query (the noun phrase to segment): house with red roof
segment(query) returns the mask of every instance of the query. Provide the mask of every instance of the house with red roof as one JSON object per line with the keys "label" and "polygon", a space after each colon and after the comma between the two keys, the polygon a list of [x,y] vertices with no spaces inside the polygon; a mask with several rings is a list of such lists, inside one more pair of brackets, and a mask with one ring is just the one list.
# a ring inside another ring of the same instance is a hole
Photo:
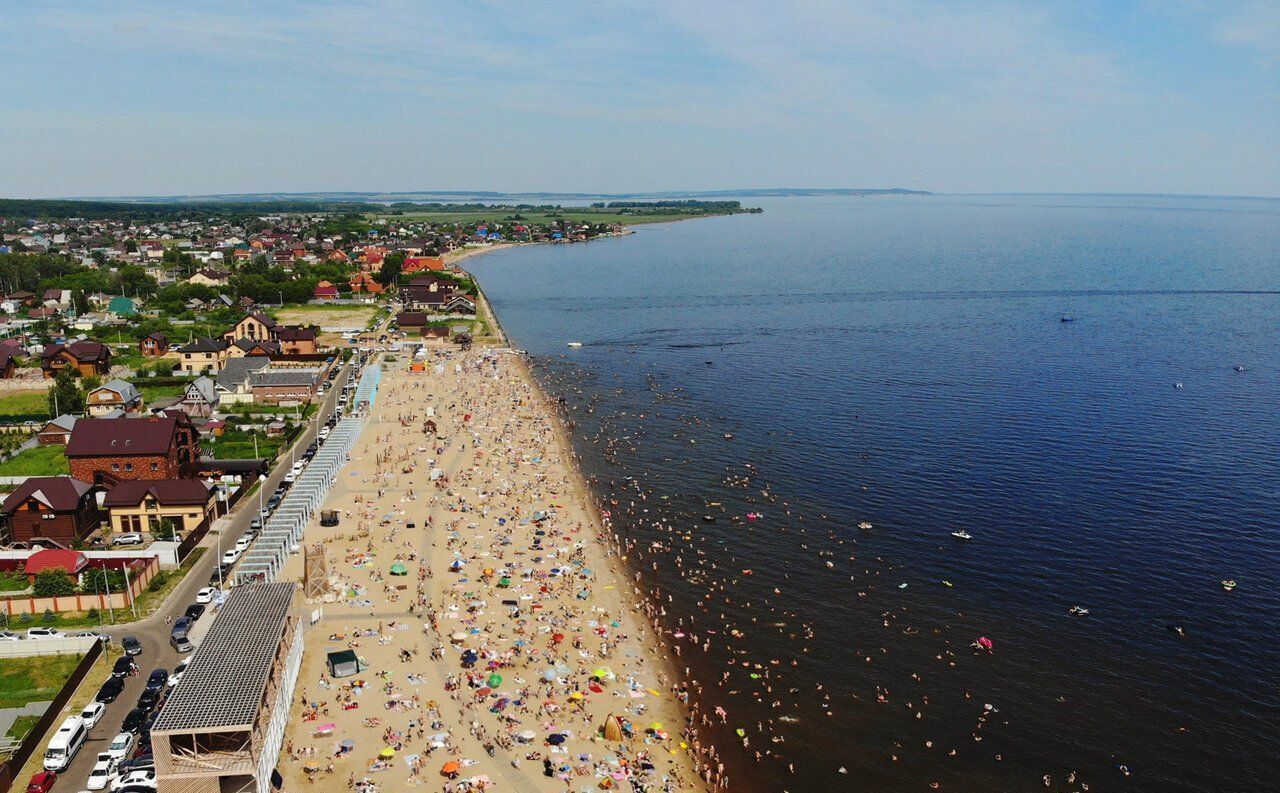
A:
{"label": "house with red roof", "polygon": [[337,299],[339,292],[338,287],[326,280],[323,280],[318,283],[313,292],[315,298],[321,300],[333,300]]}
{"label": "house with red roof", "polygon": [[78,577],[89,565],[88,557],[82,552],[64,549],[44,549],[33,554],[26,559],[24,570],[30,582],[34,584],[37,576],[42,572],[57,569],[61,569],[74,578]]}
{"label": "house with red roof", "polygon": [[29,477],[4,499],[0,512],[8,526],[9,541],[25,543],[48,540],[64,546],[69,546],[95,532],[103,519],[96,497],[98,490],[91,482],[69,476]]}

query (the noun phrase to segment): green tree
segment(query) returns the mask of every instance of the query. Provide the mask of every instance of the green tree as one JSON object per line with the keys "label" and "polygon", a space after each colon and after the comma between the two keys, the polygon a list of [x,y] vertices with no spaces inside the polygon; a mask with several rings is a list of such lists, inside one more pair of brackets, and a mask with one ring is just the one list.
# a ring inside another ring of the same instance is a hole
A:
{"label": "green tree", "polygon": [[46,597],[67,596],[75,593],[76,583],[64,568],[52,568],[40,572],[36,575],[33,587],[33,593],[35,597]]}
{"label": "green tree", "polygon": [[74,374],[68,369],[64,369],[57,374],[48,396],[48,407],[51,414],[55,417],[64,413],[81,413],[85,407],[85,394],[77,384]]}
{"label": "green tree", "polygon": [[383,258],[381,267],[378,278],[379,282],[384,286],[390,286],[396,284],[403,270],[403,267],[406,256],[402,251],[394,251]]}
{"label": "green tree", "polygon": [[82,591],[92,593],[122,592],[126,585],[126,579],[122,570],[113,569],[91,568],[82,575]]}
{"label": "green tree", "polygon": [[163,541],[175,541],[178,537],[177,527],[172,519],[164,518],[157,525],[153,532],[156,539]]}
{"label": "green tree", "polygon": [[125,252],[134,253],[138,251],[138,245],[135,239],[130,238],[125,241],[123,248]]}
{"label": "green tree", "polygon": [[83,289],[76,289],[72,291],[72,306],[77,316],[81,316],[90,312],[90,305]]}

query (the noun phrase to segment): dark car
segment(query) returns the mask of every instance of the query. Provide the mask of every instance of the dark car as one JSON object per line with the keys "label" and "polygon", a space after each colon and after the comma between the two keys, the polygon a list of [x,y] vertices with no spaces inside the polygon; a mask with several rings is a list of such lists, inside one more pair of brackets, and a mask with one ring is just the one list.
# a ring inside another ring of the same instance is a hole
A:
{"label": "dark car", "polygon": [[122,641],[122,646],[125,652],[129,656],[139,656],[142,652],[142,648],[141,644],[137,638],[132,636],[126,636]]}
{"label": "dark car", "polygon": [[134,759],[119,763],[118,770],[122,776],[133,770],[141,770],[154,769],[155,765],[153,755],[149,754],[137,755]]}
{"label": "dark car", "polygon": [[168,675],[168,670],[164,668],[157,668],[150,673],[147,680],[146,685],[146,690],[161,690],[167,685]]}
{"label": "dark car", "polygon": [[194,622],[200,618],[206,609],[206,605],[197,603],[188,606],[185,612],[185,616]]}
{"label": "dark car", "polygon": [[143,712],[144,716],[151,713],[159,703],[161,696],[161,690],[148,688],[143,691],[136,704],[136,709]]}
{"label": "dark car", "polygon": [[266,510],[274,510],[279,505],[282,500],[282,496],[278,493],[274,493],[266,502]]}
{"label": "dark car", "polygon": [[186,636],[190,629],[193,621],[190,617],[184,616],[178,618],[174,623],[171,630],[171,636]]}
{"label": "dark car", "polygon": [[122,722],[121,727],[121,732],[136,733],[146,718],[147,712],[140,708],[133,708],[126,716]]}
{"label": "dark car", "polygon": [[115,663],[112,672],[112,677],[125,677],[131,675],[136,668],[136,665],[132,658],[126,655],[119,658]]}
{"label": "dark car", "polygon": [[215,569],[211,575],[209,581],[209,586],[213,588],[219,588],[223,583],[224,577],[220,569]]}
{"label": "dark car", "polygon": [[103,703],[111,703],[121,694],[124,688],[124,679],[121,677],[111,677],[104,683],[95,697],[95,701]]}

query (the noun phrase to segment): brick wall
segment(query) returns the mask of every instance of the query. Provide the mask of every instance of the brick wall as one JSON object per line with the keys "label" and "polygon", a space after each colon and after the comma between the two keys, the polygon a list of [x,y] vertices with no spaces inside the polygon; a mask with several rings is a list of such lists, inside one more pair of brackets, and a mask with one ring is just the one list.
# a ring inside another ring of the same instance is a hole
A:
{"label": "brick wall", "polygon": [[[97,473],[101,472],[122,480],[151,479],[180,479],[179,464],[176,456],[154,456],[133,455],[124,456],[70,458],[69,463],[72,476],[87,482],[98,481]],[[152,469],[152,463],[156,464],[156,470]],[[131,466],[132,470],[128,470],[126,466]]]}

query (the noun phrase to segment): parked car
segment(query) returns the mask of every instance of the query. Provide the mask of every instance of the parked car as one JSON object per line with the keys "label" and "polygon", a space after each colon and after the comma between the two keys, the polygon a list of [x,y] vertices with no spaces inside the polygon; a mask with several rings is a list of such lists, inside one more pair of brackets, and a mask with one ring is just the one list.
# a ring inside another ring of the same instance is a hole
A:
{"label": "parked car", "polygon": [[128,786],[142,786],[152,790],[156,790],[156,771],[153,769],[146,769],[142,770],[134,770],[116,780],[112,785],[112,791],[119,791]]}
{"label": "parked car", "polygon": [[183,635],[181,636],[171,636],[170,643],[175,650],[180,653],[190,653],[194,648],[187,636]]}
{"label": "parked car", "polygon": [[118,761],[108,753],[104,752],[99,754],[96,762],[87,779],[86,786],[87,790],[101,790],[106,788],[117,776]]}
{"label": "parked car", "polygon": [[95,697],[95,701],[99,703],[111,703],[118,697],[123,690],[124,686],[124,681],[122,677],[111,677],[101,686],[99,691]]}
{"label": "parked car", "polygon": [[128,656],[139,656],[142,652],[142,648],[141,644],[137,638],[133,636],[126,636],[122,641],[122,647]]}
{"label": "parked car", "polygon": [[253,541],[249,536],[243,536],[236,540],[234,549],[242,553],[249,548]]}
{"label": "parked car", "polygon": [[280,493],[274,493],[267,501],[265,507],[268,511],[274,511],[280,504],[283,498]]}
{"label": "parked car", "polygon": [[127,713],[121,725],[121,733],[136,733],[138,729],[147,715],[146,711],[141,708],[136,707]]}
{"label": "parked car", "polygon": [[146,684],[146,689],[151,690],[159,690],[163,688],[167,682],[169,674],[167,669],[162,668],[156,668],[149,675]]}
{"label": "parked car", "polygon": [[188,606],[184,615],[194,623],[196,621],[202,616],[206,609],[205,605],[196,603]]}
{"label": "parked car", "polygon": [[150,754],[142,754],[130,760],[119,763],[118,769],[122,774],[133,770],[154,769],[154,757]]}
{"label": "parked car", "polygon": [[208,604],[212,602],[218,589],[212,586],[199,589],[195,596],[195,604]]}
{"label": "parked car", "polygon": [[161,690],[147,688],[139,695],[135,709],[143,712],[143,717],[145,720],[146,715],[153,711],[159,703],[161,698]]}
{"label": "parked car", "polygon": [[112,540],[112,545],[117,546],[142,544],[144,540],[142,533],[132,532],[116,535]]}
{"label": "parked car", "polygon": [[26,788],[27,793],[47,793],[53,786],[57,778],[57,774],[51,771],[43,770],[32,776]]}
{"label": "parked car", "polygon": [[5,630],[6,631],[0,631],[0,641],[17,641],[22,640],[23,636],[17,633]]}
{"label": "parked car", "polygon": [[184,659],[177,664],[169,676],[167,682],[170,687],[176,686],[181,679],[189,663],[189,659]]}
{"label": "parked car", "polygon": [[118,658],[113,667],[112,674],[113,677],[126,677],[133,673],[137,666],[130,656],[125,655]]}
{"label": "parked car", "polygon": [[46,627],[34,627],[27,630],[26,634],[28,639],[65,638],[65,634],[58,629]]}
{"label": "parked car", "polygon": [[86,728],[91,729],[98,724],[106,710],[105,703],[95,701],[85,707],[80,715],[85,724]]}
{"label": "parked car", "polygon": [[132,752],[136,745],[136,738],[131,732],[121,732],[114,737],[107,749],[107,753],[118,760],[126,759]]}
{"label": "parked car", "polygon": [[83,630],[67,634],[73,638],[94,638],[104,643],[110,643],[111,639],[110,635],[94,630]]}
{"label": "parked car", "polygon": [[232,565],[238,560],[242,552],[233,548],[225,552],[222,557],[222,563]]}

